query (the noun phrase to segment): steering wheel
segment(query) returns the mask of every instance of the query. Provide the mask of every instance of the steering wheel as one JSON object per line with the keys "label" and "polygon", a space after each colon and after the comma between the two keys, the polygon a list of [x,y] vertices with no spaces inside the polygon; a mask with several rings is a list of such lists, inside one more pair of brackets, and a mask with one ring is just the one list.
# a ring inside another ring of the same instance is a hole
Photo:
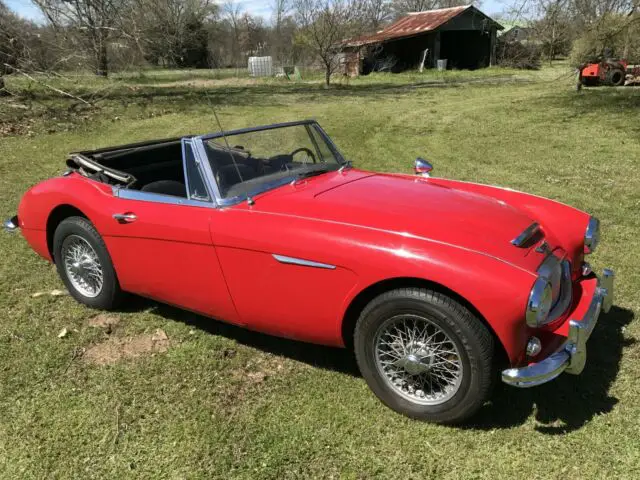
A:
{"label": "steering wheel", "polygon": [[293,158],[298,153],[303,152],[307,154],[313,161],[313,163],[317,163],[317,160],[314,154],[309,148],[305,147],[301,147],[291,152],[290,155]]}

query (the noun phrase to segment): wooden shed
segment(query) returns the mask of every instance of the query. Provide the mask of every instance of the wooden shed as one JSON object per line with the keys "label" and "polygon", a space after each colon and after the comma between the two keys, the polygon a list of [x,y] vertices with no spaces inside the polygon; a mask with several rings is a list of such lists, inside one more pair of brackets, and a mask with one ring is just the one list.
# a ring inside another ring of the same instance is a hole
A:
{"label": "wooden shed", "polygon": [[495,64],[495,48],[497,31],[504,29],[501,25],[472,5],[468,5],[407,14],[389,26],[373,34],[346,40],[341,44],[341,51],[358,64],[360,73],[366,74],[372,71],[387,71],[398,72],[418,68],[423,64],[427,67],[435,67],[439,60],[447,59],[447,68],[466,69],[473,69],[485,67]]}

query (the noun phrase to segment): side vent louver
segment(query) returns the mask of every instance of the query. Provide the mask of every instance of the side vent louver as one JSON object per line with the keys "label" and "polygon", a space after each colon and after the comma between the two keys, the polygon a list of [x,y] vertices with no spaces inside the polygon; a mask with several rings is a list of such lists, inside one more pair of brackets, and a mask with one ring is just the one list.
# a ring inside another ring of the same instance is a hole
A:
{"label": "side vent louver", "polygon": [[534,239],[538,239],[541,232],[539,223],[534,222],[523,231],[515,238],[510,242],[515,246],[519,248],[525,248],[531,244]]}

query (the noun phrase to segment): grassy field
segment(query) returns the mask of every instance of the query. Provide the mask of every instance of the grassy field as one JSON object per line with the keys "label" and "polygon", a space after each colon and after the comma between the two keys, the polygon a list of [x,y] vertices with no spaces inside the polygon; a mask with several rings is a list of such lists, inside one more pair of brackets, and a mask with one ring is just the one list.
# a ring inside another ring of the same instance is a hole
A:
{"label": "grassy field", "polygon": [[576,94],[569,72],[559,68],[533,73],[494,70],[467,73],[380,75],[345,82],[325,91],[316,78],[296,83],[244,79],[193,73],[126,74],[107,81],[78,78],[46,80],[96,103],[90,107],[17,77],[6,81],[13,94],[0,102],[0,217],[14,214],[21,194],[32,184],[63,171],[66,152],[140,140],[216,130],[210,104],[216,105],[225,128],[316,117],[350,160],[363,169],[408,172],[416,155],[433,159],[438,176],[502,185],[557,199],[591,212],[602,220],[603,242],[592,260],[594,267],[612,266],[617,272],[616,307],[602,318],[590,342],[588,367],[580,377],[566,376],[533,391],[497,386],[492,399],[467,426],[454,428],[418,423],[393,413],[378,402],[360,378],[350,352],[295,343],[248,332],[142,299],[131,299],[122,311],[104,317],[75,303],[70,297],[49,294],[62,286],[53,267],[36,256],[19,236],[0,235],[0,472],[1,478],[520,478],[638,478],[640,474],[640,348],[638,344],[640,225],[640,93],[639,89],[588,89]]}

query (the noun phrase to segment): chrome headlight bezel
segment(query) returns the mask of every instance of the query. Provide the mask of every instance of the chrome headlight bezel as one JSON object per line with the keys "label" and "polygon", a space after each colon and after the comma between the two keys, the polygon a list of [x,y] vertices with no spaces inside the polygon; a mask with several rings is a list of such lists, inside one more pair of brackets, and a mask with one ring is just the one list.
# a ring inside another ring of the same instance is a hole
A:
{"label": "chrome headlight bezel", "polygon": [[584,242],[584,253],[589,254],[593,253],[596,249],[599,243],[600,237],[600,224],[599,220],[595,217],[590,217],[585,233]]}
{"label": "chrome headlight bezel", "polygon": [[542,277],[538,277],[534,283],[528,299],[525,318],[528,326],[534,328],[538,328],[544,325],[549,317],[551,311],[553,300],[552,286],[546,278]]}

